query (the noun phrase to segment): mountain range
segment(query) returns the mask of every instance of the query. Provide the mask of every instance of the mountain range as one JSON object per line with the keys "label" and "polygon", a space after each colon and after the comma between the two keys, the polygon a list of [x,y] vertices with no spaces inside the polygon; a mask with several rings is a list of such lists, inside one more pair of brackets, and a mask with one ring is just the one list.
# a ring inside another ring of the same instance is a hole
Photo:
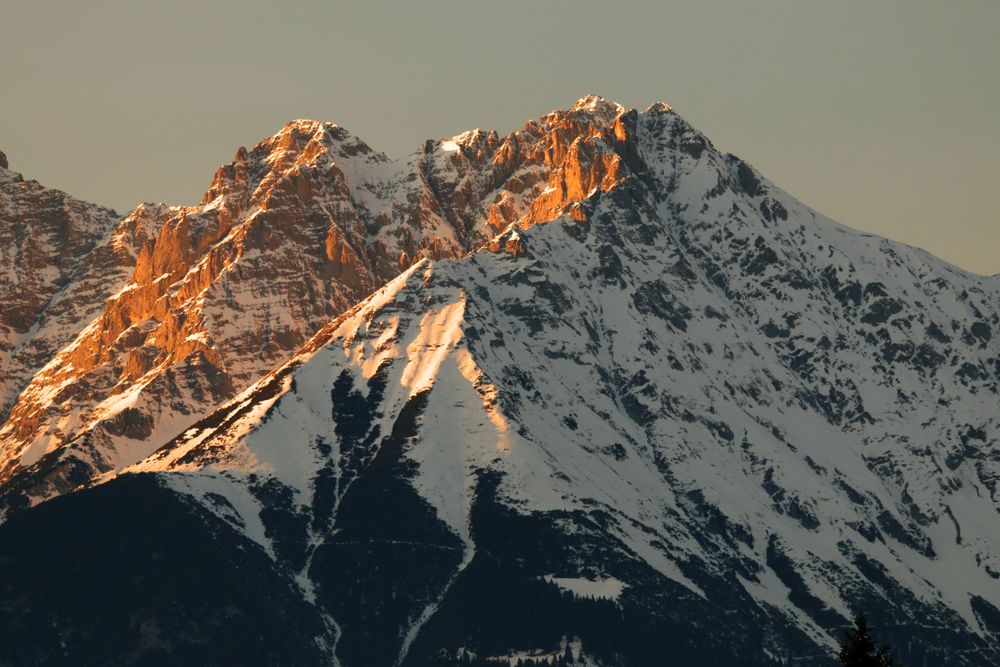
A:
{"label": "mountain range", "polygon": [[841,632],[862,609],[905,665],[985,665],[1000,663],[1000,545],[997,399],[1000,376],[1000,277],[971,274],[920,250],[835,223],[781,190],[746,162],[722,151],[663,102],[641,112],[589,95],[506,136],[478,130],[426,143],[404,160],[389,159],[337,124],[297,119],[221,168],[198,206],[143,204],[124,216],[29,181],[0,164],[0,488],[0,664],[516,665],[530,661],[590,665],[832,665]]}

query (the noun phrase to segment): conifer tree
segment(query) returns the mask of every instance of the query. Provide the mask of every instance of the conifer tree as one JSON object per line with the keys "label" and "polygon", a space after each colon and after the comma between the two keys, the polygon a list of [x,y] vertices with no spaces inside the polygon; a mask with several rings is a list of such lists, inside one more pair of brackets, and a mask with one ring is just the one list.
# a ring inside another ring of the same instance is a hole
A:
{"label": "conifer tree", "polygon": [[864,612],[860,612],[855,620],[855,627],[844,631],[844,639],[840,647],[838,658],[843,667],[900,667],[891,654],[889,647],[885,645],[877,646],[871,635],[867,617]]}

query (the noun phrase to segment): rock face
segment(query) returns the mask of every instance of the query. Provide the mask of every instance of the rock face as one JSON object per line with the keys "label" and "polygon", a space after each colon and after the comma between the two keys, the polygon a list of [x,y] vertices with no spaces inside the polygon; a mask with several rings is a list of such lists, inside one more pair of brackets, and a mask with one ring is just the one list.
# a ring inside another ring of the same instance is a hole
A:
{"label": "rock face", "polygon": [[[723,153],[663,103],[639,113],[591,96],[503,138],[479,130],[428,145],[396,164],[332,125],[298,121],[220,170],[201,207],[161,210],[128,283],[24,391],[3,430],[9,475],[0,492],[10,520],[0,527],[0,560],[25,566],[39,556],[2,545],[33,543],[31,529],[90,516],[101,498],[133,495],[194,534],[215,533],[206,557],[242,559],[275,596],[277,612],[321,649],[301,660],[345,665],[456,665],[571,653],[584,665],[703,665],[829,664],[841,629],[863,607],[906,664],[992,665],[1000,661],[1000,572],[996,395],[1000,376],[1000,280],[961,271],[918,250],[843,227],[794,200],[738,158]],[[244,573],[181,601],[192,608],[224,609],[227,596],[255,628],[268,614],[243,595]],[[0,661],[50,650],[56,635],[12,642]],[[0,576],[0,592],[28,610],[46,597]],[[74,656],[111,656],[95,637],[80,636]],[[198,659],[197,639],[179,638],[168,653]],[[97,482],[96,487],[18,512],[48,496]],[[0,608],[0,627],[20,617],[18,604]],[[87,598],[85,578],[63,583]],[[119,620],[122,610],[85,610]],[[153,598],[176,594],[146,586]]]}
{"label": "rock face", "polygon": [[62,192],[47,188],[8,169],[6,157],[0,152],[0,267],[0,391],[0,418],[5,418],[11,406],[32,375],[77,334],[99,311],[101,304],[123,281],[134,264],[134,248],[143,243],[142,230],[116,228],[120,219],[114,211],[80,201]]}
{"label": "rock face", "polygon": [[87,297],[90,316],[101,313],[57,354],[35,355],[35,374],[0,429],[0,480],[32,478],[7,503],[17,508],[67,490],[95,476],[137,462],[184,428],[285,360],[321,326],[420,258],[459,257],[511,225],[527,226],[578,202],[595,188],[615,183],[622,159],[615,150],[629,141],[621,125],[621,107],[592,98],[567,111],[553,112],[505,138],[477,131],[429,144],[405,161],[394,162],[335,124],[296,120],[251,150],[240,149],[233,162],[219,169],[201,204],[193,207],[140,206],[122,222],[122,230],[135,230],[121,267],[134,268],[128,280],[119,275],[100,283],[118,290],[97,307],[101,294]]}

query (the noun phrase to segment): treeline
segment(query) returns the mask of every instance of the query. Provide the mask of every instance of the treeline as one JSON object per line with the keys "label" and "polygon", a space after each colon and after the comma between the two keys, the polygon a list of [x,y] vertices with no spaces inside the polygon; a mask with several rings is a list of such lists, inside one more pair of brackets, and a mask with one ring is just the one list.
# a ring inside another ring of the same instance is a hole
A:
{"label": "treeline", "polygon": [[500,656],[493,656],[487,659],[483,658],[473,659],[470,655],[458,660],[456,665],[463,667],[506,667],[510,665],[514,667],[571,667],[584,664],[582,657],[574,654],[568,641],[561,656],[555,656],[532,658],[518,658],[515,662],[511,663],[509,658],[504,658]]}
{"label": "treeline", "polygon": [[[845,631],[836,659],[842,667],[902,667],[893,655],[892,649],[887,644],[879,644],[873,637],[867,617],[862,611],[855,619],[853,627]],[[442,660],[439,664],[451,667],[495,667],[499,665],[515,667],[571,667],[584,664],[582,656],[573,653],[571,645],[568,640],[561,655],[535,658],[519,658],[513,663],[500,652],[474,657],[470,654]],[[599,609],[605,613],[600,615],[603,621],[611,621],[611,631],[621,631],[622,627],[615,623],[624,621],[616,604],[610,601],[587,599],[590,604],[600,602],[607,603],[588,609],[592,612]],[[568,593],[559,590],[562,603],[572,606],[581,600]],[[615,651],[607,651],[610,646],[596,652],[606,660],[610,658],[609,664],[615,664]],[[670,664],[669,659],[663,651],[655,657],[659,662],[649,664]],[[600,637],[605,633],[597,633],[595,637]],[[688,664],[682,660],[680,664]]]}

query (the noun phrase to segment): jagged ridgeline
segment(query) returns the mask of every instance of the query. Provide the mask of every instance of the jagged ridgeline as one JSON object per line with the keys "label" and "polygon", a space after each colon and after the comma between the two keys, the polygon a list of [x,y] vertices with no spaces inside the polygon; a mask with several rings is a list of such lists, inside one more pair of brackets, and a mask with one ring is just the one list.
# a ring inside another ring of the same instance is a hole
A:
{"label": "jagged ridgeline", "polygon": [[[7,277],[4,364],[6,418],[0,433],[0,663],[31,664],[564,665],[833,665],[842,631],[862,608],[904,664],[996,665],[1000,658],[1000,525],[996,518],[1000,281],[960,270],[919,250],[840,226],[785,194],[744,161],[720,151],[664,103],[639,112],[590,96],[504,137],[478,130],[427,144],[404,161],[391,160],[334,124],[298,120],[220,169],[200,206],[143,205],[124,218],[46,191],[2,169],[2,248],[19,272]],[[11,300],[32,273],[46,277],[35,299]],[[81,230],[73,252],[51,248],[66,227]],[[43,224],[47,210],[67,210],[65,222]],[[41,203],[26,218],[23,189]]]}

